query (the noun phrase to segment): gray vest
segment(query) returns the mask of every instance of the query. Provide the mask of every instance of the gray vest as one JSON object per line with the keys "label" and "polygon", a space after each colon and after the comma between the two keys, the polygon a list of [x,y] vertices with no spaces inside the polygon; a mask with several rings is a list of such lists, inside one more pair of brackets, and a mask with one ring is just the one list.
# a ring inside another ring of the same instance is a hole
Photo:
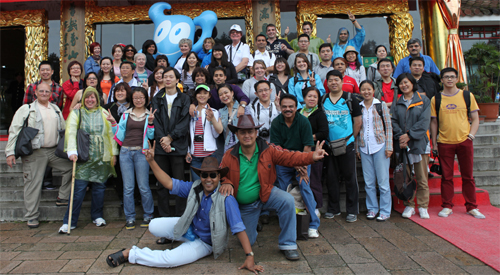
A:
{"label": "gray vest", "polygon": [[[211,196],[212,200],[212,205],[209,213],[211,237],[213,252],[215,259],[223,253],[227,246],[229,238],[229,229],[227,225],[225,209],[225,198],[219,191],[220,184]],[[198,185],[201,185],[201,180],[197,180],[193,184],[187,199],[187,204],[184,213],[174,227],[174,238],[177,239],[186,233],[194,218],[197,211],[200,206],[196,198],[195,189]],[[199,194],[200,202],[203,195],[203,189]]]}

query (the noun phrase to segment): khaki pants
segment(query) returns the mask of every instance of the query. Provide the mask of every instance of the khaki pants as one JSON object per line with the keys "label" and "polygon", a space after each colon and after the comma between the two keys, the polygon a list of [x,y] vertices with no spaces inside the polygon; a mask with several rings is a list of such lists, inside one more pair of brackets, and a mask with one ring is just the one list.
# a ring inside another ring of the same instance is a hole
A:
{"label": "khaki pants", "polygon": [[44,173],[47,166],[51,167],[62,172],[62,183],[59,189],[59,193],[58,197],[62,199],[69,199],[71,179],[72,175],[72,162],[58,157],[54,154],[56,147],[51,148],[42,148],[35,150],[32,155],[22,157],[24,180],[24,202],[26,210],[25,219],[28,220],[38,218],[40,214],[38,210],[40,202],[41,196]]}
{"label": "khaki pants", "polygon": [[[419,162],[413,164],[415,175],[417,182],[417,186],[416,193],[408,202],[404,202],[404,206],[409,206],[415,208],[415,195],[417,199],[418,208],[419,207],[427,209],[428,208],[429,200],[428,174],[429,155],[425,154],[421,154],[422,160]],[[411,166],[409,170],[411,173]]]}

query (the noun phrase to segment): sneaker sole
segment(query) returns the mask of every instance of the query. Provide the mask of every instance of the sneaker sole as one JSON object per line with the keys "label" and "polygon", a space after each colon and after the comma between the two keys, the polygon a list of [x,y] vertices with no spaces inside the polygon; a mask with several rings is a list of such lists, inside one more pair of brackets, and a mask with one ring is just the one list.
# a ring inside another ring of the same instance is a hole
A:
{"label": "sneaker sole", "polygon": [[454,213],[452,212],[448,214],[443,214],[439,213],[438,216],[440,217],[444,217],[445,218]]}
{"label": "sneaker sole", "polygon": [[131,227],[126,227],[126,230],[130,230],[135,229],[135,226]]}
{"label": "sneaker sole", "polygon": [[367,220],[373,220],[377,218],[375,217],[368,217],[367,215]]}
{"label": "sneaker sole", "polygon": [[385,218],[387,219],[376,219],[377,222],[384,222],[388,220],[390,218]]}
{"label": "sneaker sole", "polygon": [[485,216],[475,216],[469,213],[468,214],[470,215],[474,217],[474,218],[481,219],[485,219]]}
{"label": "sneaker sole", "polygon": [[39,224],[28,224],[26,225],[30,228],[38,228],[39,226]]}
{"label": "sneaker sole", "polygon": [[149,226],[149,224],[145,225],[141,224],[140,227],[143,228],[148,228]]}
{"label": "sneaker sole", "polygon": [[352,223],[357,221],[357,218],[356,218],[352,220],[347,220],[346,218],[346,222]]}
{"label": "sneaker sole", "polygon": [[338,213],[337,214],[333,214],[333,216],[326,216],[326,213],[324,217],[324,218],[328,219],[332,219],[336,216],[340,216],[342,214]]}
{"label": "sneaker sole", "polygon": [[68,206],[68,203],[57,203],[56,201],[56,206]]}

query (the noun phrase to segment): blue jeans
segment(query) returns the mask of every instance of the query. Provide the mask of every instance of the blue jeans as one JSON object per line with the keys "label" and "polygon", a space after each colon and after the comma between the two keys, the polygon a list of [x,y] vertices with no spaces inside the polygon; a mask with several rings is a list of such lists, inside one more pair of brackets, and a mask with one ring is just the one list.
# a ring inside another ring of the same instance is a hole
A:
{"label": "blue jeans", "polygon": [[[104,194],[106,187],[105,183],[92,182],[92,186],[91,193],[92,191],[91,212],[91,219],[94,220],[98,218],[102,218],[103,216]],[[74,186],[73,206],[72,213],[71,226],[77,226],[77,223],[81,209],[82,204],[86,193],[86,189],[89,182],[88,181],[76,179]],[[63,220],[63,224],[68,224],[69,210],[69,203],[67,210]]]}
{"label": "blue jeans", "polygon": [[120,151],[120,164],[123,181],[123,195],[124,211],[127,221],[136,219],[135,205],[134,198],[135,177],[140,191],[142,204],[144,212],[143,219],[149,219],[153,217],[154,203],[151,191],[149,185],[149,164],[141,150],[130,150],[122,147]]}
{"label": "blue jeans", "polygon": [[294,200],[293,196],[286,192],[276,187],[273,187],[269,198],[267,202],[263,203],[260,199],[250,204],[245,205],[241,204],[239,206],[240,211],[243,222],[246,228],[246,232],[252,246],[255,242],[258,234],[256,229],[261,210],[275,210],[279,218],[279,223],[281,230],[278,240],[279,240],[279,246],[280,250],[293,250],[297,249],[296,240],[297,235],[296,230],[296,218]]}
{"label": "blue jeans", "polygon": [[[315,212],[316,206],[316,202],[310,186],[311,185],[304,182],[300,183],[299,181],[299,186],[301,195],[305,205],[311,217],[309,228],[318,229],[320,224],[320,220]],[[281,190],[286,191],[289,184],[291,184],[293,178],[295,177],[298,182],[300,177],[296,176],[297,174],[295,167],[287,167],[276,165],[276,169],[278,185],[277,185]],[[307,166],[307,172],[310,179],[310,166],[311,165]]]}
{"label": "blue jeans", "polygon": [[390,217],[391,210],[391,193],[389,181],[389,176],[390,158],[387,158],[385,154],[385,146],[377,152],[373,154],[365,154],[360,150],[361,159],[364,181],[365,181],[366,203],[368,211],[379,212],[379,205],[377,199],[376,183],[375,181],[377,178],[380,194],[380,213]]}
{"label": "blue jeans", "polygon": [[[205,157],[196,157],[192,155],[191,167],[200,168]],[[191,169],[192,182],[196,181],[196,180],[200,179],[200,176],[199,176]],[[215,157],[216,159],[216,154],[215,152],[211,155],[207,157]]]}

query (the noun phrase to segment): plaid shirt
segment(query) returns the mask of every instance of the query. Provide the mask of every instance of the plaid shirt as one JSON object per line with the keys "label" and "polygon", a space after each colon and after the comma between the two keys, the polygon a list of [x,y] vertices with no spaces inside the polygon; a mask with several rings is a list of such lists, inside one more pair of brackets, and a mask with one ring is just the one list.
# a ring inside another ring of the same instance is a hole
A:
{"label": "plaid shirt", "polygon": [[[385,143],[386,147],[386,151],[393,151],[393,133],[390,113],[385,102],[382,102],[382,108],[384,120],[386,127],[386,131],[384,134],[384,129],[383,122],[376,109],[374,105],[372,109],[373,119],[374,119],[372,127],[374,131],[374,135],[376,139],[377,144]],[[357,144],[358,148],[357,152],[359,152],[359,147],[365,147],[364,132],[363,124],[359,133],[358,140]],[[381,102],[375,98],[373,103]],[[360,105],[362,108],[366,108],[361,102]]]}
{"label": "plaid shirt", "polygon": [[[55,104],[61,109],[62,109],[64,96],[62,87],[58,84],[55,82],[53,80],[51,86],[52,90],[52,94],[50,100],[51,103]],[[39,84],[43,81],[41,80],[37,82],[29,85],[25,93],[23,101],[23,104],[29,104],[33,102],[37,99],[36,98],[35,92],[38,84]]]}

